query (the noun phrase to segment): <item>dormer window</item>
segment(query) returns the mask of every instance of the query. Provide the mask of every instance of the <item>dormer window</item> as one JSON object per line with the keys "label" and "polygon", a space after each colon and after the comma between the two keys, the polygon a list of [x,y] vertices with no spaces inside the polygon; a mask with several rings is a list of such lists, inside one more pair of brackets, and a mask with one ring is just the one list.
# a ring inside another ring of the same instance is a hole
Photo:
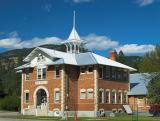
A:
{"label": "dormer window", "polygon": [[37,62],[40,62],[45,60],[45,57],[40,53],[37,58]]}

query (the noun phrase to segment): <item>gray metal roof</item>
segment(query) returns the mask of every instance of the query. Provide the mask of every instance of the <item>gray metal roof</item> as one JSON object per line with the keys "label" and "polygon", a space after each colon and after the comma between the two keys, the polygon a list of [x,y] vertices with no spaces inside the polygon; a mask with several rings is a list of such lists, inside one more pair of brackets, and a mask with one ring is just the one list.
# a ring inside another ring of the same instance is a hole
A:
{"label": "gray metal roof", "polygon": [[[83,65],[91,65],[98,64],[111,66],[116,67],[123,68],[131,71],[135,71],[137,70],[133,68],[128,66],[112,60],[97,54],[91,52],[79,53],[75,54],[77,53],[68,53],[55,50],[51,49],[44,48],[40,47],[38,47],[32,51],[24,60],[26,62],[31,62],[33,58],[37,55],[39,54],[37,53],[42,53],[44,54],[52,60],[53,60],[53,65],[56,64],[67,64],[80,66]],[[55,58],[60,59],[59,61],[55,62],[54,59]],[[51,63],[47,63],[46,61],[46,65],[50,64],[51,66]]]}
{"label": "gray metal roof", "polygon": [[147,88],[146,87],[149,81],[150,81],[149,78],[150,74],[146,73],[137,73],[133,74],[130,74],[130,92],[129,90],[128,95],[146,95],[147,93]]}

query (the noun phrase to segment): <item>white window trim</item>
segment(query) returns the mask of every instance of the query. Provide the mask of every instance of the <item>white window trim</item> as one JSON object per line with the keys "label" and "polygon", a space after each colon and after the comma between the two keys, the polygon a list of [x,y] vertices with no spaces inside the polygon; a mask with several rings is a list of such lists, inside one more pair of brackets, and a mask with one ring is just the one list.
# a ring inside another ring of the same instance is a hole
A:
{"label": "white window trim", "polygon": [[102,96],[101,99],[102,97],[102,102],[98,102],[100,103],[104,103],[104,89],[100,88],[99,91],[100,92],[102,92]]}
{"label": "white window trim", "polygon": [[126,103],[128,103],[128,96],[127,95],[128,91],[126,90],[123,92],[126,93]]}
{"label": "white window trim", "polygon": [[30,80],[26,78],[27,74],[26,75],[26,70],[27,70],[29,74],[29,79],[30,77],[29,68],[26,68],[25,71],[25,80],[28,81]]}
{"label": "white window trim", "polygon": [[[42,80],[46,80],[43,78],[43,69],[46,69],[46,67],[37,67],[37,79],[38,81]],[[38,77],[38,69],[41,69],[41,78],[39,80]]]}
{"label": "white window trim", "polygon": [[[111,91],[114,92],[115,92],[115,102],[114,104],[117,104],[117,95],[116,91],[117,92],[115,89]],[[113,99],[112,98],[112,100],[113,100]]]}
{"label": "white window trim", "polygon": [[[93,99],[94,93],[93,94],[93,90],[94,89],[91,88],[87,89],[87,99]],[[92,92],[92,97],[88,97],[89,92]]]}
{"label": "white window trim", "polygon": [[118,90],[118,94],[119,92],[121,97],[120,98],[120,103],[118,104],[122,104],[123,100],[122,102],[122,90]]}
{"label": "white window trim", "polygon": [[[54,103],[59,103],[60,101],[60,89],[59,88],[55,88],[54,91]],[[59,95],[58,100],[56,100],[55,93],[58,92],[59,92]]]}
{"label": "white window trim", "polygon": [[[25,99],[24,99],[25,101],[24,100],[25,104],[29,104],[29,99],[28,99],[28,103],[26,99],[26,93],[29,93],[29,90],[24,90],[24,92],[25,93],[24,96],[25,96],[24,98],[25,98]],[[29,97],[28,97],[29,98]]]}
{"label": "white window trim", "polygon": [[[80,99],[86,99],[86,89],[80,89]],[[84,92],[85,93],[85,97],[81,97],[81,93]]]}
{"label": "white window trim", "polygon": [[109,92],[108,94],[109,100],[108,104],[110,104],[110,93],[110,89],[106,89],[106,92]]}

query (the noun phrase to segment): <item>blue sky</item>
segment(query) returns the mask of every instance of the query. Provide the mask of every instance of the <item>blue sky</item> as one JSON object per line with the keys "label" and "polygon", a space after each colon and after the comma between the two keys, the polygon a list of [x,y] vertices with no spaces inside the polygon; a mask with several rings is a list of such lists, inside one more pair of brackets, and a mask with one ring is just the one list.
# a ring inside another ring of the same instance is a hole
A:
{"label": "blue sky", "polygon": [[52,44],[57,44],[67,39],[71,31],[72,27],[73,11],[76,10],[76,28],[81,38],[85,40],[91,42],[87,46],[89,49],[94,51],[99,54],[106,55],[108,50],[113,49],[119,50],[123,50],[125,54],[130,55],[143,55],[145,52],[153,50],[156,44],[160,43],[160,0],[0,0],[0,52],[13,49],[28,47],[34,47],[43,44]]}

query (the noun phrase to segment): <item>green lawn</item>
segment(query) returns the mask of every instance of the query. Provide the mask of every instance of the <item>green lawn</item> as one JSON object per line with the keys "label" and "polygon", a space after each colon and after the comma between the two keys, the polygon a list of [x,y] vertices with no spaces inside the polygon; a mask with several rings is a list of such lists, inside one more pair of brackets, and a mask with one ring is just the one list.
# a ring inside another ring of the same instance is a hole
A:
{"label": "green lawn", "polygon": [[[132,121],[132,116],[116,116],[118,117],[113,117],[97,118],[83,118],[85,117],[81,118],[78,118],[78,121]],[[7,118],[11,118],[22,119],[34,119],[41,120],[43,121],[43,120],[47,121],[45,120],[59,121],[63,121],[61,118],[57,117],[41,117],[29,116],[25,116],[20,115],[16,116],[12,116],[8,117],[7,115]],[[139,120],[137,121],[160,121],[160,117],[151,117],[143,116],[139,116],[138,118]],[[67,121],[74,121],[74,119],[70,117]],[[135,119],[134,121],[136,121]]]}

